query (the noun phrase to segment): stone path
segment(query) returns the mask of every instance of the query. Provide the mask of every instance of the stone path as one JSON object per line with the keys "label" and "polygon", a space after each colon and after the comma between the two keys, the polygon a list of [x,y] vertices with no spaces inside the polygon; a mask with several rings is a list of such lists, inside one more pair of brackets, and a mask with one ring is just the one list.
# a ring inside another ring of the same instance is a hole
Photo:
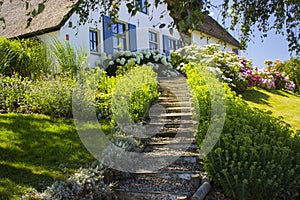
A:
{"label": "stone path", "polygon": [[141,169],[134,173],[121,173],[118,178],[118,185],[116,191],[119,200],[171,200],[190,199],[192,195],[196,192],[200,184],[200,173],[202,169],[198,159],[197,146],[194,136],[196,128],[196,120],[193,119],[194,108],[188,86],[184,77],[177,77],[172,79],[159,79],[159,83],[161,95],[157,104],[150,108],[150,121],[148,125],[152,131],[148,131],[149,137],[145,144],[144,155],[155,160],[152,164],[163,166],[158,171],[154,171]]}

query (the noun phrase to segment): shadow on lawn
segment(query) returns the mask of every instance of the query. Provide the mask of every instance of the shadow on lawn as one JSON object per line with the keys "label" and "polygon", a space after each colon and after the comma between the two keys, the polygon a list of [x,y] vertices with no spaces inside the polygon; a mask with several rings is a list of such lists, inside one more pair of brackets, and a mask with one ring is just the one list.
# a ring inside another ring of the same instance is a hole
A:
{"label": "shadow on lawn", "polygon": [[257,104],[262,104],[266,105],[270,107],[272,107],[268,101],[268,100],[270,97],[270,96],[264,93],[257,90],[250,90],[246,91],[246,92],[242,94],[242,98],[247,101],[250,101]]}
{"label": "shadow on lawn", "polygon": [[1,182],[8,179],[10,183],[15,183],[15,186],[19,185],[27,187],[33,187],[40,190],[52,184],[53,180],[67,178],[62,169],[62,164],[67,167],[67,173],[71,173],[80,167],[93,160],[93,159],[82,144],[76,130],[72,120],[63,120],[44,116],[11,114],[0,115],[0,192],[2,187],[4,187],[3,194],[19,194],[18,188],[14,188],[15,191],[4,191],[13,189],[10,187],[6,188]]}

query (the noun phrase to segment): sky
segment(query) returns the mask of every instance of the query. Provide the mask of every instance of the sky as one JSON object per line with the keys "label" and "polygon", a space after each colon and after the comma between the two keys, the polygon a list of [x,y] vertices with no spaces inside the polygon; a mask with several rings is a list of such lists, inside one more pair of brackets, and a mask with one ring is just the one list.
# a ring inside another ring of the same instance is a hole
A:
{"label": "sky", "polygon": [[[289,60],[290,58],[290,54],[288,50],[288,44],[284,36],[276,34],[275,35],[275,31],[270,31],[272,32],[269,32],[267,37],[262,40],[259,36],[254,38],[252,37],[251,39],[252,41],[248,43],[248,46],[246,50],[242,51],[241,55],[247,57],[245,58],[252,59],[252,61],[253,65],[258,67],[259,68],[264,68],[265,66],[264,61],[267,60],[271,60],[273,61],[277,59],[284,61],[285,60]],[[261,34],[257,31],[256,31],[255,35],[259,35]]]}
{"label": "sky", "polygon": [[[254,32],[255,37],[250,37],[251,41],[248,44],[247,50],[242,50],[241,55],[247,58],[252,60],[253,65],[259,68],[265,68],[264,60],[270,60],[274,61],[277,59],[284,61],[290,59],[290,53],[288,50],[288,43],[285,38],[285,36],[275,34],[275,31],[271,31],[267,33],[267,37],[262,40],[260,36],[262,34],[256,30]],[[222,25],[221,18],[218,14],[220,10],[212,9],[210,15]],[[239,40],[239,36],[237,32],[229,31],[232,36]],[[216,5],[223,1],[219,0],[215,0]],[[231,22],[228,20],[226,20],[226,24],[228,24]]]}

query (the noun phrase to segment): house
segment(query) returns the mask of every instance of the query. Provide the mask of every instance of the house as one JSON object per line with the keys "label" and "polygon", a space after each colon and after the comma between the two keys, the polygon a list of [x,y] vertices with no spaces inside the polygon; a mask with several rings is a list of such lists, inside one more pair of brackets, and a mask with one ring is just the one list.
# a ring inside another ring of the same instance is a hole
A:
{"label": "house", "polygon": [[[70,6],[75,2],[68,0],[48,0],[45,4],[45,8],[43,12],[33,19],[30,26],[26,29],[27,21],[25,4],[18,1],[5,1],[1,7],[0,16],[4,18],[6,22],[2,24],[6,29],[0,29],[0,36],[10,38],[20,38],[37,37],[46,43],[50,43],[54,37],[68,41],[71,45],[85,49],[88,55],[90,66],[94,67],[99,59],[101,53],[112,54],[117,51],[123,50],[138,51],[146,49],[157,49],[169,56],[170,51],[175,50],[183,46],[180,34],[175,30],[171,33],[166,25],[170,24],[172,20],[167,11],[167,6],[163,4],[157,7],[144,8],[134,16],[129,15],[124,1],[120,8],[118,23],[110,26],[111,20],[108,16],[101,17],[99,13],[100,8],[90,12],[90,18],[95,20],[92,22],[88,22],[83,25],[77,26],[79,17]],[[237,53],[241,48],[239,42],[233,37],[212,18],[208,16],[203,23],[201,31],[193,31],[187,36],[191,43],[195,43],[198,45],[203,45],[213,43],[221,43],[220,49],[227,51],[233,51]],[[140,0],[139,3],[142,7],[144,0]],[[33,4],[39,1],[37,0],[30,2]],[[159,18],[163,14],[164,18]]]}

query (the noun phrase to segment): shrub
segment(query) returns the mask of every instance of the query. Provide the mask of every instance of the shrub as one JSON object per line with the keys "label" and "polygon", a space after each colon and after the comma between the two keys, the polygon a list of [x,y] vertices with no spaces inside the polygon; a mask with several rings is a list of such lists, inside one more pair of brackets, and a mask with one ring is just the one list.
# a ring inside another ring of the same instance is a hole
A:
{"label": "shrub", "polygon": [[[300,92],[300,58],[296,58],[292,57],[290,60],[283,62],[282,62],[278,60],[274,61],[273,66],[273,68],[280,72],[284,72],[288,75],[290,80],[295,84],[294,89],[295,92]],[[270,64],[272,64],[271,62]]]}
{"label": "shrub", "polygon": [[114,120],[116,116],[123,119],[127,118],[131,119],[135,122],[142,121],[147,114],[147,109],[149,105],[157,99],[159,95],[158,91],[156,75],[153,71],[151,67],[144,66],[140,67],[133,63],[129,63],[124,66],[133,69],[126,73],[122,73],[116,77],[109,77],[104,73],[101,77],[98,86],[96,94],[96,103],[97,109],[100,114],[101,118],[110,118]]}
{"label": "shrub", "polygon": [[187,46],[181,49],[177,53],[173,53],[171,56],[173,66],[182,73],[185,73],[185,65],[190,61],[196,61],[202,63],[207,66],[207,69],[213,72],[217,72],[221,77],[223,82],[227,83],[231,89],[239,93],[243,92],[248,88],[254,86],[261,87],[267,89],[284,89],[294,91],[295,87],[293,80],[296,80],[295,75],[295,70],[287,70],[292,76],[291,81],[284,71],[282,66],[286,66],[279,61],[274,62],[274,67],[272,61],[267,61],[267,66],[265,70],[258,70],[257,67],[253,67],[250,61],[246,59],[231,52],[225,52],[218,50],[218,45],[212,44],[214,45],[208,45],[204,47],[191,46]]}
{"label": "shrub", "polygon": [[[285,124],[282,119],[272,117],[269,113],[257,109],[253,109],[249,106],[239,97],[233,92],[228,89],[226,94],[227,98],[227,109],[225,122],[221,136],[211,152],[203,159],[204,168],[212,179],[214,183],[219,184],[224,190],[226,194],[231,196],[235,199],[298,199],[300,195],[300,155],[299,151],[300,147],[300,136],[292,132],[289,125]],[[197,63],[186,68],[186,72],[188,79],[193,91],[198,98],[198,102],[202,116],[199,121],[199,130],[197,136],[200,145],[202,143],[209,126],[208,122],[210,111],[210,97],[198,70],[195,70]]]}
{"label": "shrub", "polygon": [[9,40],[4,38],[0,38],[0,73],[6,76],[11,76],[14,74],[18,74],[24,77],[34,78],[38,78],[40,74],[49,72],[51,69],[51,63],[49,59],[47,59],[45,47],[38,39]]}
{"label": "shrub", "polygon": [[49,115],[57,117],[63,117],[72,118],[72,92],[74,84],[74,80],[70,77],[66,75],[43,75],[39,81],[32,82],[29,87],[27,91],[25,92],[26,96],[24,101],[24,105],[20,108],[22,112],[30,112]]}
{"label": "shrub", "polygon": [[[208,45],[204,47],[192,46],[187,46],[183,48],[178,51],[177,55],[170,56],[173,60],[171,62],[180,66],[174,66],[175,68],[185,74],[185,64],[189,61],[194,61],[202,63],[207,66],[207,69],[213,72],[217,72],[221,76],[222,80],[230,86],[234,91],[241,92],[252,86],[251,79],[250,80],[251,74],[248,73],[252,70],[251,62],[242,57],[235,54],[231,52],[225,52],[218,50],[219,46],[215,44],[211,45]],[[180,54],[182,58],[178,57]]]}
{"label": "shrub", "polygon": [[2,109],[10,112],[19,110],[20,106],[23,106],[26,97],[26,93],[29,89],[31,83],[32,82],[27,79],[29,78],[22,78],[19,74],[15,74],[10,77],[6,77],[0,74],[0,109]]}
{"label": "shrub", "polygon": [[119,77],[109,77],[105,71],[101,76],[99,82],[97,86],[97,90],[95,96],[96,102],[96,111],[98,114],[98,118],[107,118],[111,119],[112,115],[111,106],[111,101],[114,89]]}
{"label": "shrub", "polygon": [[29,199],[55,199],[60,200],[67,199],[78,200],[85,199],[83,200],[97,199],[102,200],[109,199],[113,199],[114,196],[113,191],[114,184],[110,183],[106,183],[104,176],[107,170],[100,164],[95,164],[87,168],[82,168],[76,173],[70,177],[65,181],[55,181],[52,186],[47,189],[41,193],[34,189],[29,193],[24,196],[24,198]]}
{"label": "shrub", "polygon": [[257,86],[262,88],[269,89],[283,89],[293,91],[295,90],[295,86],[294,82],[289,79],[289,75],[288,77],[285,71],[284,73],[283,67],[285,64],[279,60],[275,60],[274,64],[274,66],[272,61],[267,60],[265,62],[267,66],[264,70],[258,70],[252,73],[256,73],[260,78],[258,80]]}
{"label": "shrub", "polygon": [[13,75],[10,77],[5,77],[0,74],[0,109],[11,112],[36,113],[50,115],[58,117],[72,117],[72,109],[71,105],[72,93],[74,82],[71,78],[67,76],[63,76],[47,75],[41,76],[39,80],[31,81],[27,78],[23,78],[19,75]]}
{"label": "shrub", "polygon": [[144,51],[134,52],[126,51],[122,51],[118,52],[112,57],[104,55],[102,55],[103,65],[106,67],[105,72],[106,70],[108,76],[114,76],[118,75],[118,71],[123,73],[127,71],[127,67],[132,66],[130,65],[126,65],[131,63],[133,63],[132,64],[141,66],[143,65],[154,66],[153,69],[154,70],[158,73],[158,76],[177,76],[178,74],[173,70],[172,72],[172,66],[168,58],[157,50],[146,50]]}

